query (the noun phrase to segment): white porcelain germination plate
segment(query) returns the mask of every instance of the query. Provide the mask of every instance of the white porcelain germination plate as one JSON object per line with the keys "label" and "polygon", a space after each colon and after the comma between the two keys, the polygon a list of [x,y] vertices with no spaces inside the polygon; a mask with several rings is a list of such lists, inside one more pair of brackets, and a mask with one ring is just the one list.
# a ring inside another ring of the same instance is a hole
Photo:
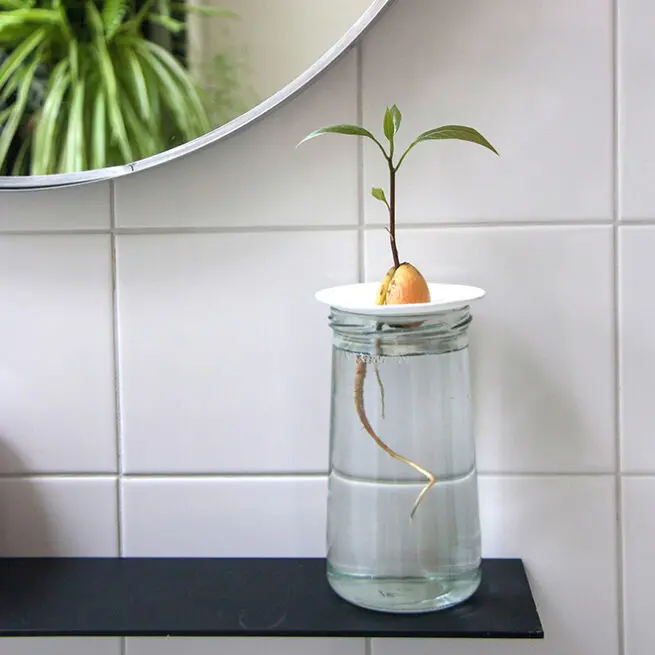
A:
{"label": "white porcelain germination plate", "polygon": [[326,304],[333,308],[341,311],[374,316],[411,316],[432,314],[436,312],[463,307],[485,296],[485,291],[477,287],[462,285],[434,283],[428,283],[431,299],[430,303],[422,303],[391,305],[377,305],[375,301],[380,282],[371,282],[327,288],[317,292],[315,296],[318,301]]}

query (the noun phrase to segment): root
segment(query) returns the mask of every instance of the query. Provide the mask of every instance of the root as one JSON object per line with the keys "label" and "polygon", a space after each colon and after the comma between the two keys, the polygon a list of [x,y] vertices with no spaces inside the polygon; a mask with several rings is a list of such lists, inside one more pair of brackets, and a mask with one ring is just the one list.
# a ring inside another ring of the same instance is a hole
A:
{"label": "root", "polygon": [[[409,466],[427,478],[428,482],[417,497],[410,514],[410,519],[413,519],[419,505],[428,491],[436,484],[436,477],[427,470],[414,462],[400,455],[394,451],[376,434],[367,417],[364,405],[364,383],[367,371],[367,363],[358,355],[356,363],[356,372],[354,386],[355,407],[361,423],[367,433],[371,436],[378,446],[395,459]],[[381,386],[381,382],[378,374],[378,380]]]}
{"label": "root", "polygon": [[376,363],[374,367],[375,369],[375,373],[378,384],[380,390],[381,416],[383,420],[385,417],[385,396],[384,387],[381,378],[378,366]]}

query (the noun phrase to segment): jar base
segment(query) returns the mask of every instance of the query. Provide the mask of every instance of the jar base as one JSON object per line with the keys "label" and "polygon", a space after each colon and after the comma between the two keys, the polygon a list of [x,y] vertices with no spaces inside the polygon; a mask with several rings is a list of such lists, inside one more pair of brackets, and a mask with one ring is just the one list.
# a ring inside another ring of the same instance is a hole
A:
{"label": "jar base", "polygon": [[440,611],[464,602],[474,594],[481,582],[481,573],[478,567],[468,574],[454,578],[382,578],[344,574],[328,566],[327,579],[334,592],[346,601],[363,608],[385,613],[414,614]]}

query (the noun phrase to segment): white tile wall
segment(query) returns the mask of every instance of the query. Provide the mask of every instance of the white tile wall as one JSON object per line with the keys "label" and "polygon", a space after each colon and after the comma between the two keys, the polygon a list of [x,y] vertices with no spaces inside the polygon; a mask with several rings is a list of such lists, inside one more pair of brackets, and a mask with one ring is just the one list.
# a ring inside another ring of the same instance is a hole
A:
{"label": "white tile wall", "polygon": [[329,399],[330,334],[324,309],[312,296],[318,288],[357,281],[357,240],[354,231],[241,234],[121,236],[118,243],[119,332],[124,462],[126,472],[204,472],[311,471],[326,470]]}
{"label": "white tile wall", "polygon": [[[430,222],[610,219],[612,206],[612,0],[496,0],[487,3],[480,0],[417,0],[397,3],[363,44],[363,119],[380,134],[384,107],[396,102],[405,116],[400,135],[403,146],[424,130],[453,123],[469,125],[481,131],[501,153],[500,159],[485,149],[469,143],[427,142],[413,150],[400,170],[398,203],[399,221]],[[366,147],[365,189],[385,183],[384,159],[372,148]],[[385,221],[381,204],[367,196],[366,222]]]}
{"label": "white tile wall", "polygon": [[119,639],[96,638],[92,639],[80,638],[36,638],[26,639],[17,638],[3,640],[0,644],[0,652],[4,655],[121,655],[121,643]]}
{"label": "white tile wall", "polygon": [[98,230],[107,229],[110,224],[110,186],[107,181],[48,191],[8,191],[0,192],[0,231],[54,231],[77,230]]}
{"label": "white tile wall", "polygon": [[116,448],[112,335],[111,258],[109,239],[107,235],[0,235],[0,421],[0,471],[13,473],[58,472],[111,472],[116,470]]}
{"label": "white tile wall", "polygon": [[191,478],[143,479],[128,479],[123,482],[123,553],[128,556],[261,557],[325,557],[325,532],[327,485],[325,476],[310,477],[243,477],[216,479]]}
{"label": "white tile wall", "polygon": [[[461,0],[400,0],[379,22],[362,43],[307,92],[242,134],[178,162],[115,182],[113,204],[107,182],[61,191],[0,194],[0,525],[0,554],[322,555],[323,547],[330,337],[325,311],[312,298],[317,287],[379,277],[388,265],[381,204],[359,197],[386,180],[373,150],[365,146],[362,168],[355,139],[328,136],[296,149],[297,140],[319,125],[356,120],[359,114],[379,134],[384,103],[397,102],[404,114],[403,140],[424,128],[455,122],[476,126],[499,148],[501,158],[468,143],[431,143],[415,149],[399,177],[400,251],[432,278],[483,285],[490,293],[477,307],[471,333],[484,547],[486,555],[524,556],[547,634],[545,641],[519,642],[379,640],[371,643],[372,655],[445,653],[451,655],[650,655],[655,649],[650,617],[653,566],[655,475],[652,404],[654,311],[650,284],[655,275],[655,160],[652,135],[655,5],[645,0]],[[2,655],[81,654],[115,655],[120,645],[128,655],[280,652],[361,655],[369,650],[364,641],[210,641],[206,640],[50,641],[1,641]],[[117,303],[112,307],[111,240],[117,243]],[[120,392],[116,435],[114,391]]]}
{"label": "white tile wall", "polygon": [[621,384],[623,395],[621,418],[622,438],[621,444],[623,470],[630,472],[655,472],[655,441],[654,437],[655,410],[652,391],[655,384],[655,341],[651,338],[655,331],[655,298],[651,292],[653,277],[653,254],[655,247],[655,228],[651,226],[632,226],[620,228],[621,304]]}
{"label": "white tile wall", "polygon": [[653,651],[654,642],[652,621],[652,591],[655,580],[655,563],[653,559],[653,544],[655,540],[655,512],[653,512],[653,499],[655,495],[655,478],[650,477],[628,478],[623,481],[624,552],[623,558],[625,574],[624,592],[626,653],[630,655],[650,655]]}
{"label": "white tile wall", "polygon": [[314,655],[364,655],[364,640],[354,639],[274,639],[260,638],[238,639],[193,639],[175,638],[171,639],[153,638],[127,639],[126,655],[214,655],[219,652],[223,655],[303,655],[310,652]]}
{"label": "white tile wall", "polygon": [[0,523],[3,527],[0,533],[0,556],[27,556],[31,557],[60,556],[114,556],[118,554],[118,542],[116,494],[116,483],[114,479],[70,477],[42,478],[27,477],[0,479]]}
{"label": "white tile wall", "polygon": [[[472,349],[474,360],[473,394],[475,398],[479,464],[481,471],[506,472],[570,472],[613,471],[614,462],[614,368],[612,314],[611,229],[607,227],[482,227],[402,230],[396,235],[401,258],[414,263],[431,279],[454,283],[480,285],[488,295],[473,308]],[[392,262],[386,232],[379,229],[366,235],[366,276],[377,280]]]}

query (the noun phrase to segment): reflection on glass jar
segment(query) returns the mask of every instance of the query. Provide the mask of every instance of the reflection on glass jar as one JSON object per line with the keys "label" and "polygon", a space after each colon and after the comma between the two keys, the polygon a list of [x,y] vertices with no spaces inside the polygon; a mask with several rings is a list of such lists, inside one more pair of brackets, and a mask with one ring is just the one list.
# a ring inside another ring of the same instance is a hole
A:
{"label": "reflection on glass jar", "polygon": [[327,552],[329,582],[337,594],[356,605],[389,612],[427,612],[451,606],[469,598],[479,586],[481,554],[476,462],[472,425],[467,328],[471,319],[468,307],[422,316],[420,321],[394,318],[394,326],[377,324],[374,318],[332,310],[333,350]]}

